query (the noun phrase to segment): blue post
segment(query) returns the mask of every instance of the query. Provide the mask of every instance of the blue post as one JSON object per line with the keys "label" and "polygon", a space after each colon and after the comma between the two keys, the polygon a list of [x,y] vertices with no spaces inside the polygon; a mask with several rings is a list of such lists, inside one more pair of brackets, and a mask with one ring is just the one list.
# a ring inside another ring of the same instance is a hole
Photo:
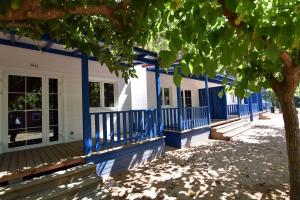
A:
{"label": "blue post", "polygon": [[208,124],[211,124],[211,119],[210,106],[210,102],[209,93],[208,80],[206,72],[205,75],[205,94],[207,103],[208,111],[208,117],[207,115],[208,119]]}
{"label": "blue post", "polygon": [[159,65],[157,62],[155,65],[155,76],[156,90],[156,94],[157,112],[158,130],[158,136],[162,136],[163,127],[162,122],[162,104],[161,99],[162,101],[162,95],[160,81],[160,76]]}
{"label": "blue post", "polygon": [[253,121],[253,117],[252,104],[252,96],[251,94],[248,98],[248,103],[250,115],[250,121]]}
{"label": "blue post", "polygon": [[176,90],[177,94],[177,98],[178,114],[178,127],[179,131],[182,131],[182,119],[183,121],[182,109],[181,90],[180,86],[178,86]]}
{"label": "blue post", "polygon": [[239,97],[237,97],[237,101],[238,105],[237,108],[238,116],[240,117],[241,116],[240,113],[240,102],[241,104],[240,100],[241,101]]}
{"label": "blue post", "polygon": [[259,111],[262,111],[263,110],[262,106],[263,108],[262,103],[262,92],[261,91],[257,94],[258,102]]}
{"label": "blue post", "polygon": [[266,111],[268,111],[267,106],[267,96],[266,89],[264,89],[264,97],[265,107]]}
{"label": "blue post", "polygon": [[225,91],[226,90],[223,90],[224,94],[223,93],[225,100],[224,110],[225,114],[225,119],[228,120],[228,116],[227,105],[227,95]]}
{"label": "blue post", "polygon": [[85,52],[82,53],[81,62],[82,90],[82,110],[83,130],[83,147],[84,155],[86,155],[92,152],[92,145],[91,126],[91,121],[89,111],[89,83],[88,56]]}

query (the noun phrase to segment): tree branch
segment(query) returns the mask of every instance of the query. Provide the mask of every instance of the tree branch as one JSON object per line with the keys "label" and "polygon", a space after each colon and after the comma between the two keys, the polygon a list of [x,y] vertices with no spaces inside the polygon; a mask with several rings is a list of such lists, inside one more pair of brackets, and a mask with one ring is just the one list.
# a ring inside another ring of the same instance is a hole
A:
{"label": "tree branch", "polygon": [[281,61],[284,65],[285,66],[288,68],[290,68],[294,67],[293,61],[290,55],[285,51],[281,51],[279,57]]}
{"label": "tree branch", "polygon": [[66,13],[75,14],[97,15],[101,15],[105,17],[109,20],[114,24],[120,26],[121,23],[115,14],[117,11],[126,9],[128,5],[127,1],[119,3],[118,6],[112,7],[105,4],[99,5],[91,5],[86,7],[82,6],[78,6],[71,10],[67,10],[58,8],[43,8],[41,4],[41,0],[22,0],[22,6],[17,10],[9,9],[8,13],[4,16],[0,16],[0,21],[14,22],[19,21],[25,21],[31,19],[41,20],[45,20],[58,19],[64,17]]}
{"label": "tree branch", "polygon": [[[243,22],[236,23],[238,18],[238,17],[237,13],[236,13],[232,11],[226,7],[226,0],[218,0],[218,1],[221,5],[223,11],[223,15],[227,18],[231,26],[239,28],[245,27],[243,26],[247,25]],[[230,1],[232,0],[227,0]]]}

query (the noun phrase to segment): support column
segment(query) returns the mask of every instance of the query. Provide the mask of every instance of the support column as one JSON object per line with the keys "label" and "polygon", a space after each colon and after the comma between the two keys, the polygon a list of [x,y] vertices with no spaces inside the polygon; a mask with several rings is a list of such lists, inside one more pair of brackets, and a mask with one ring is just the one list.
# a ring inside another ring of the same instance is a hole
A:
{"label": "support column", "polygon": [[208,107],[208,117],[207,115],[208,119],[208,124],[211,124],[211,120],[210,105],[209,91],[208,82],[208,78],[206,73],[205,76],[205,89],[206,103]]}
{"label": "support column", "polygon": [[262,109],[263,106],[262,105],[262,92],[260,91],[257,95],[258,103],[259,111],[263,111],[263,107]]}
{"label": "support column", "polygon": [[228,120],[228,116],[227,105],[227,95],[225,91],[225,89],[223,90],[224,94],[223,93],[225,100],[225,109],[224,107],[225,115],[225,119]]}
{"label": "support column", "polygon": [[91,122],[89,110],[89,74],[88,57],[86,53],[82,53],[81,64],[82,92],[82,111],[83,131],[83,147],[84,155],[86,155],[92,152],[92,145],[91,126]]}
{"label": "support column", "polygon": [[240,102],[241,104],[240,100],[241,101],[239,97],[237,97],[237,102],[238,104],[237,109],[239,118],[240,116]]}
{"label": "support column", "polygon": [[158,136],[162,136],[163,129],[162,118],[162,101],[161,103],[162,96],[160,80],[160,76],[159,65],[157,62],[155,65],[155,77],[156,95],[157,111],[158,129]]}
{"label": "support column", "polygon": [[181,89],[179,85],[176,90],[177,94],[177,98],[178,114],[178,127],[179,131],[182,131],[182,127],[183,123],[182,124],[183,116],[182,104]]}
{"label": "support column", "polygon": [[251,94],[249,98],[248,96],[248,103],[250,115],[250,121],[253,121],[253,117],[252,104],[252,98]]}

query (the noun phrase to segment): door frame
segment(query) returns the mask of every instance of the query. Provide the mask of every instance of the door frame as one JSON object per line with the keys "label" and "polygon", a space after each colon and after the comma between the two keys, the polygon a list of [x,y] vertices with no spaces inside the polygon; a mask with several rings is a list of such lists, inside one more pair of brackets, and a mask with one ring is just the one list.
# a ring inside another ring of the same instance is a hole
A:
{"label": "door frame", "polygon": [[[2,148],[3,152],[11,152],[13,151],[29,149],[37,147],[48,146],[54,144],[62,143],[63,141],[64,126],[63,119],[64,119],[63,112],[64,107],[63,106],[63,75],[44,71],[30,72],[27,70],[23,70],[17,69],[19,70],[3,70],[2,77],[3,86],[2,91],[2,125],[3,125],[1,130],[2,134],[2,140],[3,146]],[[9,75],[14,75],[34,77],[38,77],[42,78],[42,117],[43,115],[42,124],[42,143],[9,148],[8,145],[8,95],[8,79]],[[58,112],[59,134],[58,141],[50,142],[49,135],[49,92],[49,85],[48,80],[51,78],[58,79]]]}

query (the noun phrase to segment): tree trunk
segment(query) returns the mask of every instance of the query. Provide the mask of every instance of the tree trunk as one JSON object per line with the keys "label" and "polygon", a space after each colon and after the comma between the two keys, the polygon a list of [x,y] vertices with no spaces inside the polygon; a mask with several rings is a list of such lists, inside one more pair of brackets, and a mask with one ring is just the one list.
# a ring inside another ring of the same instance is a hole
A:
{"label": "tree trunk", "polygon": [[297,112],[294,100],[293,94],[289,94],[285,91],[286,92],[281,92],[277,93],[278,98],[280,103],[283,115],[285,129],[285,133],[287,145],[287,149],[289,165],[290,181],[290,200],[300,200],[300,139],[299,124]]}

